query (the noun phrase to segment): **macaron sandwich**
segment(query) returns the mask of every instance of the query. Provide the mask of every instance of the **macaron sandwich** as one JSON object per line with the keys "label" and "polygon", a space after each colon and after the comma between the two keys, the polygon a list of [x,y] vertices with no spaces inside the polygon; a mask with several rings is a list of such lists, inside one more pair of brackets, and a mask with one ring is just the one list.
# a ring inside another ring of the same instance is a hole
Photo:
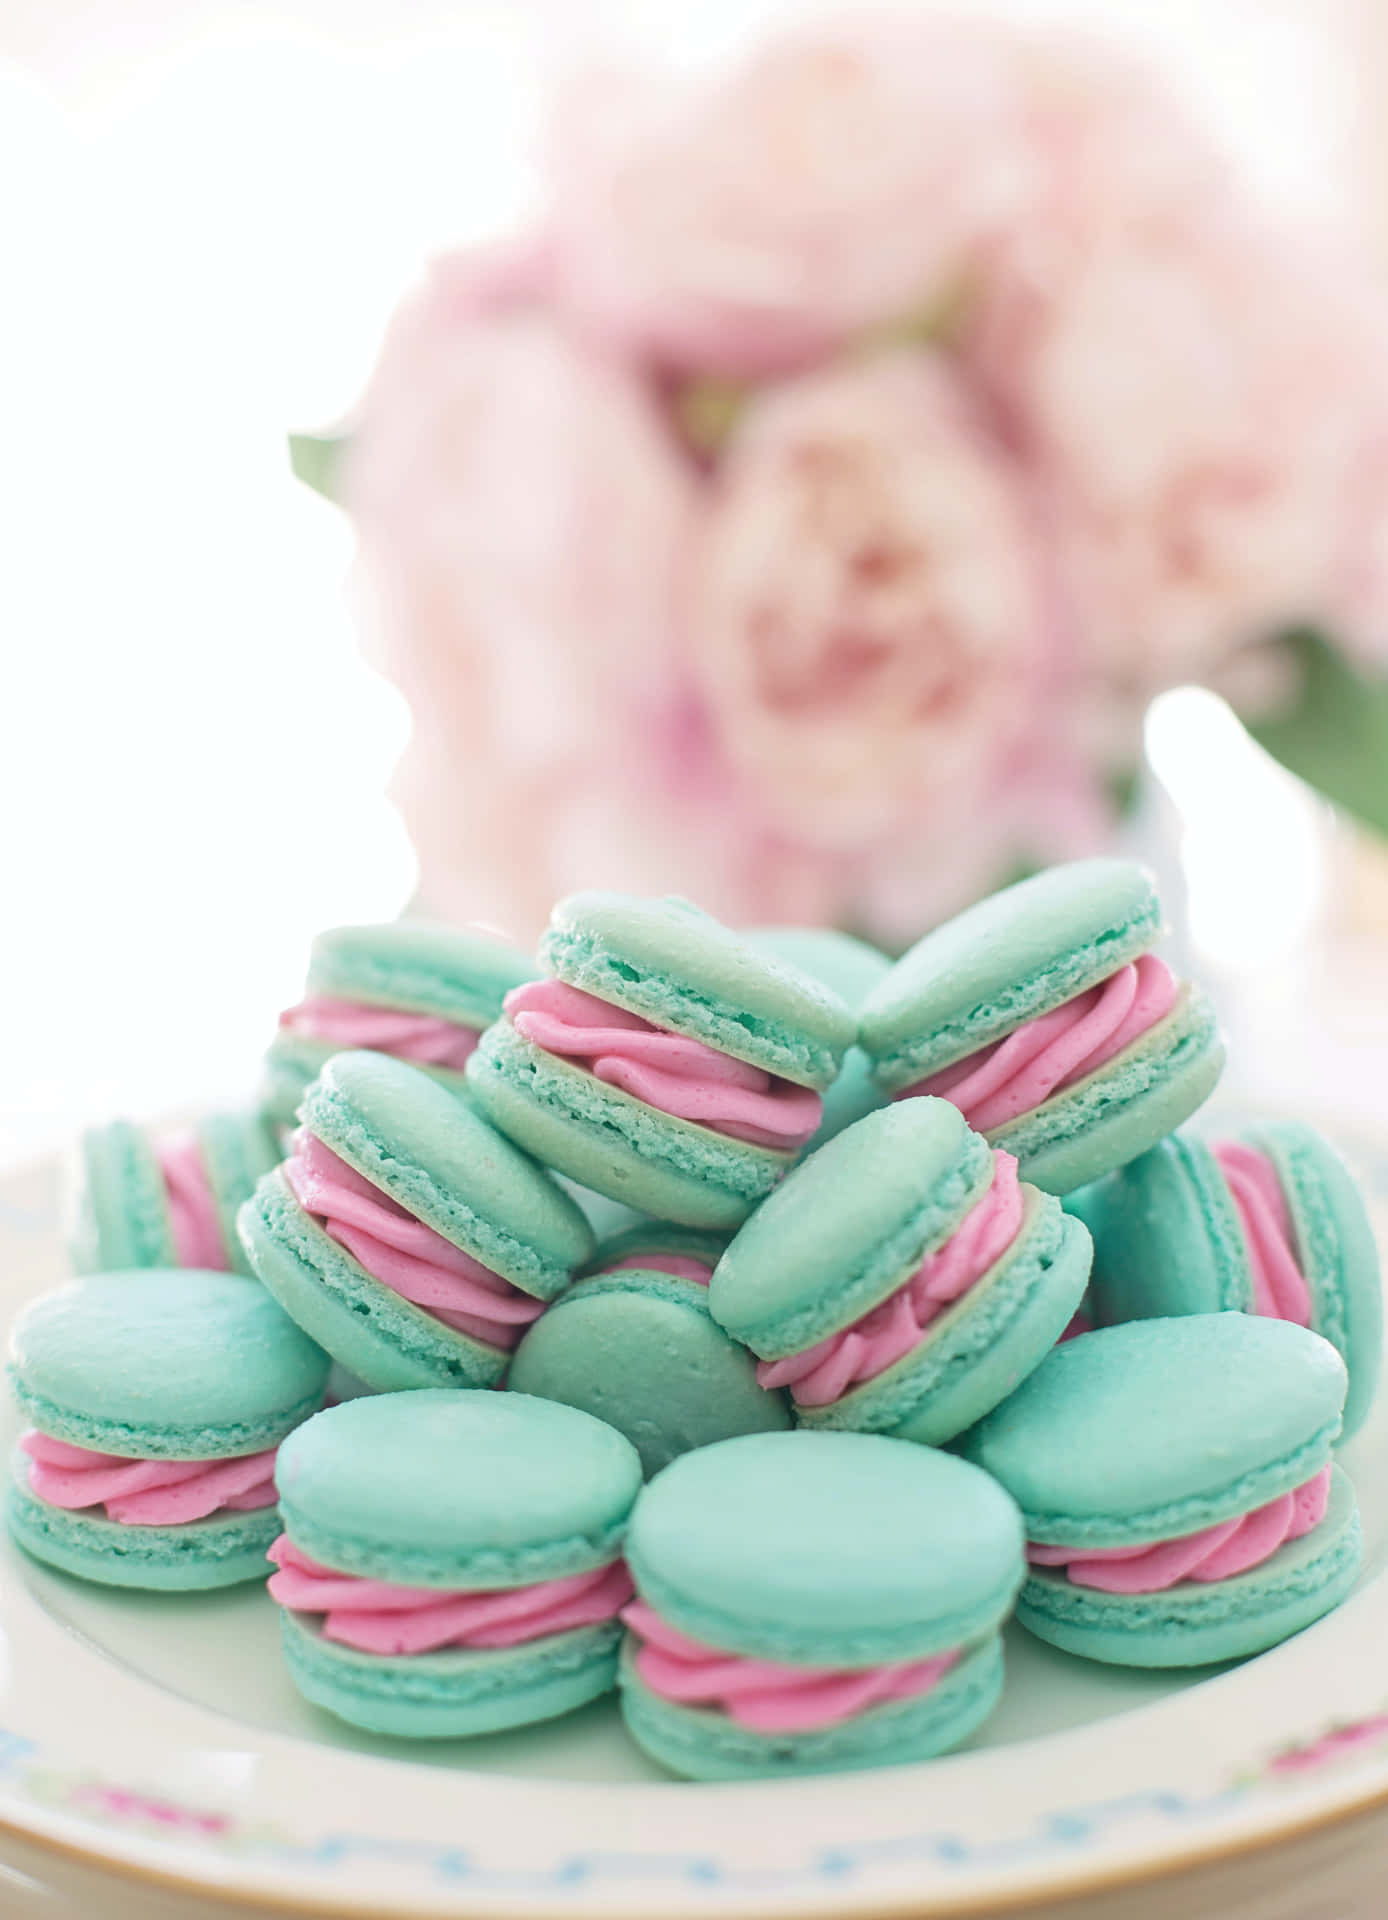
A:
{"label": "macaron sandwich", "polygon": [[283,1610],[284,1645],[291,1675],[306,1699],[356,1726],[405,1737],[432,1738],[488,1732],[565,1713],[612,1688],[621,1633],[618,1615],[633,1593],[621,1556],[628,1517],[642,1479],[637,1454],[623,1436],[578,1410],[514,1393],[426,1390],[356,1399],[313,1418],[281,1451],[278,1475],[284,1532],[269,1550],[277,1568],[268,1589]]}
{"label": "macaron sandwich", "polygon": [[105,1584],[161,1590],[212,1588],[265,1577],[265,1553],[278,1532],[274,1476],[277,1447],[320,1406],[330,1363],[253,1278],[225,1272],[127,1271],[86,1277],[35,1300],[18,1318],[11,1336],[8,1378],[28,1427],[15,1452],[8,1502],[9,1531],[27,1553],[65,1572]]}
{"label": "macaron sandwich", "polygon": [[1146,1667],[1183,1667],[1242,1657],[1271,1646],[1313,1622],[1347,1597],[1358,1572],[1363,1546],[1353,1487],[1332,1459],[1346,1388],[1345,1365],[1329,1342],[1291,1322],[1227,1313],[1133,1322],[1092,1332],[1056,1348],[1022,1386],[967,1437],[963,1451],[1012,1494],[1024,1514],[1030,1570],[1018,1604],[1018,1620],[1038,1637],[1089,1659]]}
{"label": "macaron sandwich", "polygon": [[937,1445],[960,1433],[1007,1396],[1061,1336],[1084,1294],[1092,1254],[1088,1232],[1051,1197],[1019,1180],[1016,1160],[970,1129],[955,1106],[928,1097],[892,1105],[857,1122],[798,1167],[734,1238],[715,1270],[708,1302],[718,1324],[759,1356],[762,1386],[790,1389],[800,1425],[864,1430]]}
{"label": "macaron sandwich", "polygon": [[988,1716],[1003,1680],[1000,1629],[1023,1577],[1021,1524],[1013,1501],[989,1477],[950,1455],[862,1434],[754,1434],[685,1454],[649,1484],[637,1503],[626,1550],[638,1598],[623,1615],[629,1631],[620,1674],[624,1719],[637,1744],[676,1773],[704,1781],[785,1775],[921,1760],[956,1745]]}
{"label": "macaron sandwich", "polygon": [[1179,981],[1152,949],[1163,931],[1161,907],[1150,875],[1129,860],[1093,859],[1053,868],[990,897],[928,934],[907,953],[862,1006],[859,1037],[881,1088],[894,1099],[925,1095],[947,1099],[994,1145],[1017,1157],[1024,1180],[1061,1196],[1134,1158],[1192,1115],[1218,1082],[1225,1054],[1213,1011],[1199,988]]}
{"label": "macaron sandwich", "polygon": [[578,1206],[545,1172],[462,1101],[418,1068],[380,1053],[360,1051],[336,1054],[301,1100],[302,1123],[285,1164],[263,1180],[240,1214],[240,1235],[253,1270],[290,1315],[343,1366],[370,1387],[384,1391],[431,1386],[489,1386],[500,1379],[521,1333],[566,1286],[593,1249],[593,1233]]}
{"label": "macaron sandwich", "polygon": [[352,1049],[378,1050],[420,1065],[456,1092],[466,1062],[484,1028],[500,1014],[504,993],[535,973],[532,957],[508,942],[483,932],[404,921],[375,925],[342,926],[321,932],[313,942],[303,999],[283,1012],[263,1065],[261,1099],[267,1119],[279,1127],[292,1127],[303,1092],[335,1052]]}
{"label": "macaron sandwich", "polygon": [[69,1183],[70,1253],[78,1273],[149,1267],[248,1270],[236,1232],[237,1210],[280,1157],[274,1135],[257,1112],[209,1114],[184,1130],[160,1134],[122,1119],[83,1133]]}
{"label": "macaron sandwich", "polygon": [[635,1444],[648,1477],[683,1452],[744,1433],[789,1429],[792,1422],[787,1394],[758,1383],[754,1355],[720,1328],[708,1312],[709,1279],[725,1243],[717,1236],[655,1222],[627,1231],[601,1246],[588,1274],[563,1293],[519,1341],[508,1377],[509,1387],[581,1408],[609,1423]]}
{"label": "macaron sandwich", "polygon": [[546,977],[509,992],[503,1016],[485,1035],[467,1065],[467,1084],[478,1106],[520,1145],[584,1186],[658,1218],[720,1230],[737,1226],[779,1181],[822,1123],[822,1094],[835,1080],[856,1023],[841,999],[818,981],[766,956],[687,902],[583,892],[558,903],[538,956]]}
{"label": "macaron sandwich", "polygon": [[1320,1133],[1299,1122],[1274,1122],[1219,1140],[1179,1132],[1076,1197],[1095,1239],[1092,1305],[1100,1323],[1231,1310],[1288,1320],[1322,1334],[1340,1352],[1350,1375],[1343,1430],[1355,1433],[1369,1411],[1379,1378],[1383,1339],[1382,1289],[1377,1245],[1361,1194],[1338,1152]]}

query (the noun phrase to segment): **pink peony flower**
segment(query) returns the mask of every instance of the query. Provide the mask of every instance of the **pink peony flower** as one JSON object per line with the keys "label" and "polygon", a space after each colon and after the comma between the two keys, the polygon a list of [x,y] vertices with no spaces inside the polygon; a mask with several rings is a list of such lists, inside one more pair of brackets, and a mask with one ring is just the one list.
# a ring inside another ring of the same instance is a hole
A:
{"label": "pink peony flower", "polygon": [[682,370],[749,377],[804,365],[861,330],[947,303],[983,239],[1028,202],[1027,152],[1007,126],[1011,87],[988,30],[943,21],[886,19],[821,27],[766,43],[728,73],[690,83],[644,73],[588,74],[561,100],[552,163],[557,281],[567,308],[617,346]]}

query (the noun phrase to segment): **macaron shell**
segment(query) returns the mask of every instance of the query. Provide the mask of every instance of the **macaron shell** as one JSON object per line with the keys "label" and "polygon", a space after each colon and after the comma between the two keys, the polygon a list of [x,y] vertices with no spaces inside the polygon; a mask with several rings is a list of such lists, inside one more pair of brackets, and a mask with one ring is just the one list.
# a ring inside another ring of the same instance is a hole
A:
{"label": "macaron shell", "polygon": [[392,924],[344,926],[323,931],[313,941],[306,993],[431,1014],[480,1031],[498,1016],[505,993],[536,975],[533,956],[501,938],[430,923],[403,921]]}
{"label": "macaron shell", "polygon": [[[893,968],[889,957],[868,943],[834,929],[785,927],[751,930],[744,937],[758,949],[822,981],[854,1010]],[[860,1119],[884,1105],[887,1097],[875,1080],[870,1059],[856,1044],[847,1049],[838,1076],[825,1092],[822,1123],[803,1153],[813,1152]]]}
{"label": "macaron shell", "polygon": [[238,1211],[254,1191],[257,1181],[277,1165],[281,1157],[271,1130],[259,1114],[230,1114],[205,1115],[196,1128],[199,1148],[216,1209],[221,1237],[232,1269],[251,1272],[236,1230]]}
{"label": "macaron shell", "polygon": [[1084,1335],[1055,1348],[1023,1385],[968,1434],[960,1451],[1004,1485],[1022,1508],[1028,1540],[1110,1548],[1180,1537],[1249,1511],[1309,1480],[1327,1461],[1339,1430],[1346,1383],[1344,1363],[1327,1341],[1290,1323],[1227,1313],[1130,1322]]}
{"label": "macaron shell", "polygon": [[652,1219],[633,1223],[602,1239],[586,1272],[594,1275],[606,1273],[623,1262],[645,1255],[671,1254],[699,1261],[713,1271],[726,1248],[729,1237],[672,1222]]}
{"label": "macaron shell", "polygon": [[1295,1122],[1260,1125],[1244,1136],[1250,1144],[1268,1154],[1278,1172],[1291,1215],[1299,1253],[1313,1298],[1313,1326],[1337,1348],[1349,1369],[1349,1385],[1344,1414],[1344,1437],[1357,1431],[1370,1410],[1378,1385],[1383,1349],[1383,1309],[1379,1251],[1359,1187],[1333,1146],[1314,1130]]}
{"label": "macaron shell", "polygon": [[248,1264],[269,1293],[315,1343],[375,1391],[389,1392],[432,1387],[484,1387],[499,1381],[506,1368],[508,1353],[471,1338],[410,1302],[374,1278],[300,1207],[281,1170],[267,1176],[240,1212],[238,1230]]}
{"label": "macaron shell", "polygon": [[636,1743],[657,1762],[686,1778],[708,1781],[752,1779],[851,1770],[925,1760],[959,1745],[991,1712],[1002,1692],[1003,1664],[1001,1640],[994,1635],[964,1657],[937,1685],[920,1697],[875,1708],[830,1727],[792,1735],[765,1735],[741,1726],[721,1712],[683,1706],[660,1697],[644,1685],[635,1669],[629,1636],[619,1670],[624,1722]]}
{"label": "macaron shell", "polygon": [[995,1162],[984,1140],[969,1129],[955,1108],[940,1100],[921,1099],[897,1104],[868,1116],[791,1172],[733,1240],[720,1261],[710,1287],[710,1311],[724,1328],[764,1358],[778,1358],[806,1350],[883,1301],[914,1272],[927,1252],[944,1243],[990,1186]]}
{"label": "macaron shell", "polygon": [[618,1622],[579,1629],[503,1650],[456,1650],[396,1657],[364,1653],[326,1640],[309,1620],[285,1611],[282,1620],[283,1648],[292,1679],[305,1698],[349,1723],[377,1733],[408,1738],[450,1738],[482,1734],[556,1717],[608,1692],[615,1682],[621,1628]]}
{"label": "macaron shell", "polygon": [[802,1084],[822,1089],[830,1085],[855,1034],[855,1019],[840,997],[808,974],[765,955],[735,932],[684,902],[598,892],[573,894],[557,903],[539,952],[542,965],[558,978],[673,1031],[695,1038],[725,1053]]}
{"label": "macaron shell", "polygon": [[754,1358],[713,1323],[701,1284],[662,1273],[627,1269],[615,1275],[581,1282],[558,1300],[526,1334],[517,1349],[507,1381],[510,1389],[561,1401],[605,1421],[633,1442],[648,1478],[689,1450],[746,1433],[788,1430],[792,1424],[787,1396],[758,1386]]}
{"label": "macaron shell", "polygon": [[1054,867],[987,898],[931,932],[909,950],[861,1008],[859,1041],[875,1060],[879,1082],[894,1092],[960,1059],[1103,980],[1153,946],[1162,931],[1162,913],[1151,874],[1134,862],[1102,857]]}
{"label": "macaron shell", "polygon": [[467,1082],[477,1106],[505,1134],[549,1166],[609,1198],[653,1216],[703,1228],[735,1229],[781,1178],[790,1157],[742,1142],[661,1112],[534,1045],[504,1020],[489,1030],[467,1064]]}
{"label": "macaron shell", "polygon": [[636,1451],[623,1436],[577,1409],[522,1394],[437,1390],[357,1399],[327,1410],[296,1432],[281,1450],[276,1477],[285,1529],[302,1550],[328,1567],[394,1583],[442,1588],[502,1588],[558,1578],[602,1566],[616,1557],[642,1477]]}
{"label": "macaron shell", "polygon": [[101,1584],[155,1591],[196,1591],[266,1579],[267,1550],[280,1530],[277,1507],[218,1514],[202,1520],[166,1527],[126,1525],[109,1520],[95,1510],[63,1510],[36,1499],[28,1488],[28,1456],[16,1453],[7,1499],[7,1522],[12,1538],[31,1556],[62,1571]]}
{"label": "macaron shell", "polygon": [[302,1109],[305,1126],[331,1149],[413,1215],[525,1291],[542,1300],[556,1296],[593,1251],[593,1234],[582,1211],[536,1162],[490,1125],[467,1101],[456,1100],[416,1068],[384,1054],[350,1050],[334,1056],[305,1097]]}
{"label": "macaron shell", "polygon": [[935,1447],[957,1437],[1009,1396],[1041,1363],[1065,1330],[1084,1296],[1090,1265],[1090,1242],[1082,1224],[1062,1214],[1057,1201],[1032,1189],[1028,1193],[1022,1228],[1008,1253],[932,1325],[922,1343],[886,1371],[823,1408],[797,1407],[796,1418],[802,1428],[878,1432]]}
{"label": "macaron shell", "polygon": [[1016,1120],[989,1132],[989,1141],[1017,1156],[1025,1180],[1061,1196],[1132,1160],[1189,1119],[1216,1087],[1225,1062],[1224,1046],[1213,1009],[1201,990],[1187,983],[1171,1012],[1112,1060]]}
{"label": "macaron shell", "polygon": [[1270,1559],[1245,1574],[1207,1583],[1186,1581],[1164,1592],[1130,1596],[1114,1595],[1072,1584],[1061,1569],[1033,1568],[1018,1602],[1018,1621],[1033,1634],[1069,1652],[1113,1664],[1158,1668],[1185,1667],[1249,1656],[1278,1643],[1306,1627],[1342,1602],[1352,1590],[1362,1561],[1362,1536],[1352,1485],[1336,1467],[1325,1520],[1311,1533],[1282,1547]]}
{"label": "macaron shell", "polygon": [[144,1130],[129,1121],[118,1120],[82,1133],[69,1181],[69,1249],[75,1271],[80,1274],[178,1265],[163,1174],[152,1144]]}
{"label": "macaron shell", "polygon": [[[261,1112],[268,1126],[286,1129],[294,1127],[305,1092],[319,1077],[328,1061],[343,1050],[332,1044],[282,1030],[271,1043],[262,1063],[259,1103]],[[409,1063],[455,1098],[464,1094],[465,1084],[463,1071],[434,1065]]]}
{"label": "macaron shell", "polygon": [[41,1431],[76,1445],[139,1458],[193,1460],[251,1453],[272,1446],[319,1405],[330,1362],[254,1279],[234,1273],[158,1270],[91,1275],[42,1296],[23,1310],[11,1331],[9,1376],[22,1412]]}
{"label": "macaron shell", "polygon": [[642,1598],[677,1629],[720,1650],[792,1664],[855,1667],[926,1657],[982,1639],[1002,1624],[1023,1576],[1021,1526],[1014,1503],[996,1483],[951,1455],[861,1434],[797,1433],[749,1435],[684,1454],[647,1486],[637,1504],[627,1542],[627,1562]]}

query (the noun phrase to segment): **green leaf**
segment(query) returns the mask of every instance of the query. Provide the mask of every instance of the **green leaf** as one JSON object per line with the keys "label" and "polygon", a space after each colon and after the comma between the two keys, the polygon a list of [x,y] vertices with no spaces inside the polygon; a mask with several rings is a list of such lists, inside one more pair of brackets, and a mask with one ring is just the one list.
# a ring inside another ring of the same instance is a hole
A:
{"label": "green leaf", "polygon": [[288,437],[292,472],[302,482],[330,501],[340,503],[339,489],[343,459],[350,442],[348,435],[324,436],[292,434]]}
{"label": "green leaf", "polygon": [[1369,680],[1357,673],[1320,632],[1301,628],[1287,637],[1286,644],[1300,672],[1300,687],[1290,707],[1249,724],[1249,731],[1264,748],[1301,779],[1381,833],[1388,834],[1388,678]]}

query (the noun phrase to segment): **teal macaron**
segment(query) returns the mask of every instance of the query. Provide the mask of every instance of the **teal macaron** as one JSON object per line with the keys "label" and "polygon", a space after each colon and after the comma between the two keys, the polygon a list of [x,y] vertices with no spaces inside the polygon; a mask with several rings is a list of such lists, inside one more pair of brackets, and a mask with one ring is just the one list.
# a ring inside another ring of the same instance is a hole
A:
{"label": "teal macaron", "polygon": [[342,1365],[370,1387],[384,1392],[435,1386],[488,1386],[500,1379],[522,1330],[566,1287],[593,1250],[593,1234],[580,1208],[536,1163],[422,1070],[384,1054],[362,1051],[336,1054],[301,1102],[302,1124],[285,1164],[264,1179],[241,1211],[239,1230],[252,1269],[293,1318]]}
{"label": "teal macaron", "polygon": [[1014,1162],[971,1131],[955,1108],[940,1099],[902,1102],[866,1116],[800,1165],[733,1239],[714,1274],[708,1303],[717,1322],[760,1357],[763,1384],[790,1388],[801,1425],[883,1433],[935,1445],[964,1431],[1012,1391],[1064,1332],[1084,1293],[1092,1254],[1089,1235],[1051,1196],[1018,1181]]}
{"label": "teal macaron", "polygon": [[606,1421],[633,1441],[649,1478],[683,1452],[742,1434],[789,1429],[792,1421],[786,1394],[759,1386],[754,1357],[715,1323],[708,1308],[708,1282],[725,1244],[721,1237],[655,1221],[623,1232],[601,1246],[586,1276],[569,1288],[522,1337],[508,1375],[509,1388],[572,1405]]}
{"label": "teal macaron", "polygon": [[126,1270],[84,1277],[33,1302],[20,1314],[11,1334],[8,1372],[12,1392],[29,1427],[14,1456],[7,1517],[12,1537],[35,1558],[94,1582],[159,1590],[211,1588],[265,1576],[265,1552],[278,1530],[273,1482],[274,1448],[322,1402],[330,1362],[252,1278],[227,1272]]}
{"label": "teal macaron", "polygon": [[986,899],[927,935],[906,954],[861,1008],[859,1038],[883,1090],[894,1098],[924,1093],[952,1099],[989,1141],[1017,1156],[1026,1180],[1060,1196],[1133,1159],[1190,1117],[1217,1084],[1225,1053],[1213,1010],[1198,987],[1177,981],[1152,950],[1163,930],[1161,906],[1150,874],[1134,862],[1103,857],[1050,869]]}
{"label": "teal macaron", "polygon": [[[790,926],[750,930],[744,937],[756,948],[823,982],[856,1013],[872,990],[891,972],[892,962],[887,955],[865,941],[835,929]],[[857,1044],[848,1048],[837,1078],[825,1092],[822,1122],[805,1152],[815,1150],[857,1120],[885,1104],[887,1096],[873,1078],[871,1063]]]}
{"label": "teal macaron", "polygon": [[993,1479],[951,1455],[865,1434],[754,1434],[682,1456],[647,1486],[636,1505],[626,1549],[637,1592],[620,1672],[624,1719],[637,1744],[674,1773],[701,1780],[726,1780],[879,1766],[924,1759],[955,1746],[981,1723],[998,1699],[1003,1671],[999,1632],[1024,1577],[1022,1528],[1015,1504]]}
{"label": "teal macaron", "polygon": [[508,994],[505,1014],[486,1034],[467,1066],[468,1088],[493,1121],[538,1158],[584,1185],[651,1216],[719,1230],[734,1227],[771,1191],[820,1124],[823,1093],[833,1084],[854,1033],[854,1017],[838,996],[806,974],[775,960],[686,902],[593,892],[574,895],[557,905],[538,957],[548,977]]}
{"label": "teal macaron", "polygon": [[262,1067],[261,1102],[268,1121],[280,1127],[292,1127],[302,1095],[335,1051],[368,1047],[414,1061],[456,1092],[461,1086],[462,1069],[482,1030],[499,1016],[506,991],[534,975],[533,957],[495,935],[418,921],[335,927],[319,934],[313,941],[303,997],[284,1012]]}
{"label": "teal macaron", "polygon": [[278,1566],[269,1590],[282,1607],[283,1643],[292,1679],[308,1700],[358,1727],[403,1737],[434,1738],[484,1733],[560,1715],[608,1691],[614,1682],[621,1631],[618,1615],[632,1591],[620,1557],[629,1514],[642,1480],[638,1456],[621,1434],[573,1408],[515,1393],[421,1390],[355,1400],[319,1414],[281,1449],[278,1477],[284,1533],[270,1554]]}
{"label": "teal macaron", "polygon": [[1185,1132],[1171,1136],[1121,1170],[1074,1196],[1095,1237],[1092,1307],[1100,1324],[1185,1314],[1237,1311],[1292,1319],[1327,1338],[1345,1360],[1350,1381],[1343,1418],[1346,1437],[1359,1429],[1373,1402],[1382,1361],[1383,1311],[1378,1248],[1361,1193],[1337,1151],[1321,1133],[1299,1122],[1268,1122],[1216,1141]]}
{"label": "teal macaron", "polygon": [[248,1270],[235,1228],[238,1209],[280,1157],[275,1137],[258,1112],[206,1114],[182,1132],[158,1133],[123,1119],[83,1132],[69,1180],[70,1253],[78,1273],[153,1267]]}
{"label": "teal macaron", "polygon": [[962,1451],[1006,1487],[1023,1511],[1031,1563],[1017,1617],[1032,1633],[1064,1650],[1103,1662],[1148,1667],[1189,1667],[1246,1656],[1272,1646],[1325,1614],[1348,1595],[1360,1567],[1362,1540],[1352,1486],[1330,1457],[1340,1426],[1347,1377],[1340,1355],[1318,1335],[1285,1321],[1227,1313],[1129,1322],[1086,1334],[1057,1348],[1019,1390],[969,1434]]}

